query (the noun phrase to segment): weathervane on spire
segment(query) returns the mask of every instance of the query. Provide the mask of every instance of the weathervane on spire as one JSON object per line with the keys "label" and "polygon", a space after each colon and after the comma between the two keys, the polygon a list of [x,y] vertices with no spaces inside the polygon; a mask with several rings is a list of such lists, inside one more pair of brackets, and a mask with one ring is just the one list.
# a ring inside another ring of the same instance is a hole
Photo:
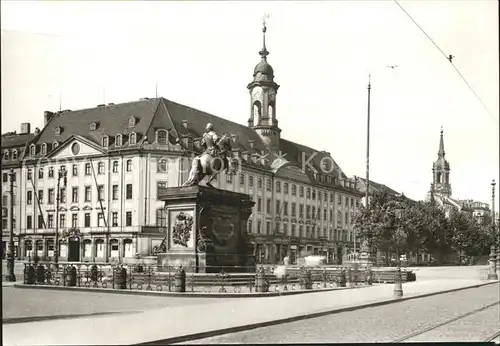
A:
{"label": "weathervane on spire", "polygon": [[266,23],[266,19],[270,18],[268,14],[264,14],[262,20],[263,26],[262,30],[263,34],[263,47],[261,51],[259,53],[263,59],[266,59],[266,57],[269,53],[266,48],[265,38],[265,34],[267,30]]}
{"label": "weathervane on spire", "polygon": [[270,18],[269,17],[269,14],[264,14],[262,19],[263,25],[263,32],[267,31],[266,30],[266,19]]}
{"label": "weathervane on spire", "polygon": [[443,126],[441,126],[441,135],[443,132]]}

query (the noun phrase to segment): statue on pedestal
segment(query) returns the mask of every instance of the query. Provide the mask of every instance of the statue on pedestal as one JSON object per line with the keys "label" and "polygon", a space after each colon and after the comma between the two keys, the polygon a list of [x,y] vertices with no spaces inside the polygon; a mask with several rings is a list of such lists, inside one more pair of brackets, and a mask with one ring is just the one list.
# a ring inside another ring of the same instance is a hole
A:
{"label": "statue on pedestal", "polygon": [[231,151],[232,147],[230,138],[224,134],[219,137],[211,123],[206,124],[206,131],[202,137],[201,144],[204,149],[202,154],[194,158],[192,164],[188,179],[182,186],[193,186],[197,185],[207,176],[209,177],[206,185],[212,188],[211,182],[223,169],[228,175],[231,164],[229,159],[232,153]]}

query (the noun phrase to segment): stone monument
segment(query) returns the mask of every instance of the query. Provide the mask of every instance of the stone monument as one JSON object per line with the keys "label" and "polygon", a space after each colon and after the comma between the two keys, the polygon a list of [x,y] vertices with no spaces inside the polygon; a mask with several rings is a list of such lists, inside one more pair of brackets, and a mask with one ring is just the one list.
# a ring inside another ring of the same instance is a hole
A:
{"label": "stone monument", "polygon": [[167,216],[167,234],[157,253],[158,265],[162,268],[182,266],[187,272],[211,273],[218,272],[222,269],[227,272],[255,272],[255,262],[252,245],[247,238],[247,225],[254,203],[248,195],[199,185],[193,186],[173,187],[164,189],[159,197],[160,200],[165,201],[165,208]]}
{"label": "stone monument", "polygon": [[361,267],[370,268],[373,266],[373,262],[372,262],[370,250],[368,242],[366,239],[362,241],[360,250],[360,254],[358,262]]}

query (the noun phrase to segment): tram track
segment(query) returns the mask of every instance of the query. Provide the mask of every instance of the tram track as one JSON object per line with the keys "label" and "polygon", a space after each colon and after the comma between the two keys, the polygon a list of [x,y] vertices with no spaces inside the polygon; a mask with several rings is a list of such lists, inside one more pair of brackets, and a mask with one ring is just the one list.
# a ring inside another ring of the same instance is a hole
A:
{"label": "tram track", "polygon": [[[436,330],[441,327],[449,325],[457,321],[461,320],[479,313],[500,304],[500,300],[496,302],[492,303],[482,307],[468,312],[450,319],[444,321],[406,335],[405,336],[392,341],[389,343],[399,343],[410,340]],[[485,342],[490,342],[494,340],[500,336],[500,331],[496,331],[495,333],[489,336]]]}

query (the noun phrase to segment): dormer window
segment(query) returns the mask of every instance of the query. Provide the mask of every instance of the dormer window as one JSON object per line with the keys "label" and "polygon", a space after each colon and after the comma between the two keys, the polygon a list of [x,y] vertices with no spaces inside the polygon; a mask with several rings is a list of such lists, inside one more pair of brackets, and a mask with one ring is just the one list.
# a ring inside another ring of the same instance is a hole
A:
{"label": "dormer window", "polygon": [[129,137],[129,145],[135,145],[137,140],[137,136],[136,133],[131,133]]}
{"label": "dormer window", "polygon": [[18,156],[18,154],[17,150],[13,150],[12,154],[12,158],[13,160],[17,160]]}
{"label": "dormer window", "polygon": [[165,130],[158,130],[157,133],[157,143],[160,145],[166,145],[167,143],[167,131]]}
{"label": "dormer window", "polygon": [[99,123],[97,122],[92,122],[90,125],[90,130],[93,131],[97,130],[97,129],[99,125]]}
{"label": "dormer window", "polygon": [[30,155],[33,156],[36,154],[36,148],[34,144],[33,143],[30,147]]}
{"label": "dormer window", "polygon": [[47,144],[45,143],[44,142],[41,146],[41,152],[44,156],[47,152]]}
{"label": "dormer window", "polygon": [[62,131],[63,133],[63,128],[60,126],[59,126],[55,128],[54,133],[56,135],[61,135]]}
{"label": "dormer window", "polygon": [[54,141],[52,145],[52,149],[56,149],[57,148],[59,144],[58,141]]}
{"label": "dormer window", "polygon": [[109,145],[109,138],[108,136],[104,136],[102,139],[102,146],[104,147],[108,147]]}
{"label": "dormer window", "polygon": [[132,116],[132,117],[129,118],[129,127],[131,128],[135,126],[137,122],[137,119],[136,118]]}
{"label": "dormer window", "polygon": [[3,154],[4,160],[9,160],[9,151],[4,151],[4,156]]}
{"label": "dormer window", "polygon": [[117,136],[116,134],[115,141],[115,146],[120,147],[118,146],[122,146],[122,136],[123,135],[119,134]]}

